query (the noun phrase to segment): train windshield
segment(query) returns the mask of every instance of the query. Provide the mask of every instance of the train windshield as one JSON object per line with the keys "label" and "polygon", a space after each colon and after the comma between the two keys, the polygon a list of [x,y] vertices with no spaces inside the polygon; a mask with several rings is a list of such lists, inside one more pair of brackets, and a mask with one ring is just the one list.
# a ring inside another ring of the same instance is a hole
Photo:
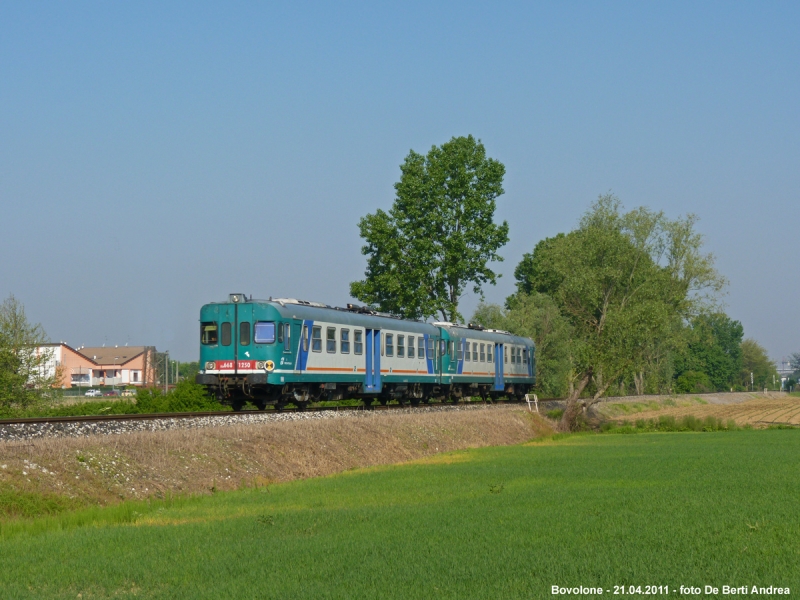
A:
{"label": "train windshield", "polygon": [[214,345],[218,343],[218,328],[216,322],[201,322],[201,343],[204,345]]}
{"label": "train windshield", "polygon": [[255,344],[271,344],[275,342],[276,334],[275,322],[256,322],[254,329]]}

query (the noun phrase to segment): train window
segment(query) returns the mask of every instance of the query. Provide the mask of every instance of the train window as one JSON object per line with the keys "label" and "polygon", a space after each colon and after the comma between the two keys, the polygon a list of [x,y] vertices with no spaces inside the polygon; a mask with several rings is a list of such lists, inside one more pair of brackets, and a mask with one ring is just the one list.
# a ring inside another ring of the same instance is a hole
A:
{"label": "train window", "polygon": [[282,344],[284,337],[284,329],[283,324],[278,324],[277,335],[277,341]]}
{"label": "train window", "polygon": [[473,343],[472,346],[472,356],[473,362],[477,362],[478,360],[478,343]]}
{"label": "train window", "polygon": [[283,325],[284,331],[284,336],[283,340],[284,348],[284,352],[287,353],[291,352],[291,327],[290,323],[286,323]]}
{"label": "train window", "polygon": [[426,356],[428,360],[430,360],[434,358],[434,339],[429,337],[427,341],[427,352]]}
{"label": "train window", "polygon": [[439,347],[439,352],[440,356],[445,356],[447,353],[447,342],[444,340],[440,340]]}
{"label": "train window", "polygon": [[456,341],[452,340],[449,343],[449,354],[451,357],[455,357],[455,342]]}
{"label": "train window", "polygon": [[424,344],[424,337],[420,335],[417,339],[417,358],[420,359],[424,359],[425,357]]}
{"label": "train window", "polygon": [[489,363],[493,363],[493,344],[487,344],[487,360]]}
{"label": "train window", "polygon": [[528,361],[527,354],[527,348],[523,348],[522,351],[522,364],[526,364],[526,366]]}
{"label": "train window", "polygon": [[457,360],[462,362],[464,354],[463,349],[463,340],[459,339],[455,342],[457,346]]}
{"label": "train window", "polygon": [[464,358],[466,362],[470,362],[471,361],[470,342],[466,340],[465,345],[465,349],[466,349]]}
{"label": "train window", "polygon": [[405,335],[398,335],[397,340],[397,357],[401,358],[405,357]]}
{"label": "train window", "polygon": [[216,345],[218,342],[218,328],[216,322],[201,322],[201,343],[204,345]]}
{"label": "train window", "polygon": [[481,363],[486,361],[485,350],[485,344],[481,343],[483,344],[480,344],[480,359]]}
{"label": "train window", "polygon": [[408,336],[408,358],[412,358],[411,359],[415,358],[415,337],[413,336]]}
{"label": "train window", "polygon": [[321,352],[322,345],[321,330],[321,326],[312,326],[312,330],[311,347],[313,352]]}
{"label": "train window", "polygon": [[221,344],[224,346],[229,346],[231,343],[232,334],[231,327],[231,322],[223,322],[221,325]]}
{"label": "train window", "polygon": [[363,354],[363,334],[362,330],[354,330],[354,354],[359,355]]}
{"label": "train window", "polygon": [[308,353],[309,347],[309,331],[307,325],[303,325],[301,337],[302,341],[303,351]]}
{"label": "train window", "polygon": [[336,331],[335,327],[328,327],[326,335],[326,352],[331,353],[336,353]]}
{"label": "train window", "polygon": [[[276,334],[275,322],[256,322],[254,329],[254,338],[256,344],[271,344],[275,342]],[[246,345],[243,342],[242,345]]]}
{"label": "train window", "polygon": [[348,354],[350,353],[350,346],[349,329],[345,329],[341,329],[340,344],[340,349],[341,353]]}
{"label": "train window", "polygon": [[239,327],[239,346],[248,346],[250,343],[250,322],[240,322]]}
{"label": "train window", "polygon": [[386,356],[394,356],[394,334],[386,334]]}

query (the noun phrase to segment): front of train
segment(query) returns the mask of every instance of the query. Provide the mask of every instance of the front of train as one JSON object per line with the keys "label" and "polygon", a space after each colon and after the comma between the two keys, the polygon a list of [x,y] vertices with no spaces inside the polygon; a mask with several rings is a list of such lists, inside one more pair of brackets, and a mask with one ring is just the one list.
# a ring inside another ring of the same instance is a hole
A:
{"label": "front of train", "polygon": [[227,302],[205,304],[200,310],[200,370],[195,381],[207,388],[218,400],[239,410],[249,401],[263,409],[274,394],[273,386],[270,382],[270,375],[285,356],[282,345],[284,324],[278,311],[272,302],[254,301],[243,294],[230,294]]}

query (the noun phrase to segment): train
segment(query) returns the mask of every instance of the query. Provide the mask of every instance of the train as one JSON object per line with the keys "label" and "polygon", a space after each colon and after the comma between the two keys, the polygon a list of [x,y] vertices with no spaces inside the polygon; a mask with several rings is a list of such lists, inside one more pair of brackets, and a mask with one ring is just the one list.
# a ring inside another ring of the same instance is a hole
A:
{"label": "train", "polygon": [[263,410],[270,406],[280,408],[290,403],[303,410],[310,402],[361,399],[366,406],[394,401],[416,405],[434,400],[457,402],[464,398],[480,396],[484,399],[496,399],[504,396],[522,398],[535,384],[535,346],[531,339],[475,325],[407,320],[353,304],[341,307],[290,298],[256,300],[243,294],[230,294],[227,301],[204,304],[200,311],[200,370],[195,379],[221,402],[238,411],[248,402]]}

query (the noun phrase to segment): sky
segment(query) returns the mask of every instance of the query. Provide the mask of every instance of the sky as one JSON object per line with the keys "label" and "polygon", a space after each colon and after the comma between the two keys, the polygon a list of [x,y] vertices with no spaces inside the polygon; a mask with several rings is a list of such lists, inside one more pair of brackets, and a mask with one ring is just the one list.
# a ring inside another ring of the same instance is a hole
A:
{"label": "sky", "polygon": [[[612,191],[627,208],[646,206],[675,218],[692,212],[719,271],[727,277],[726,311],[777,360],[800,349],[800,278],[797,274],[800,163],[800,3],[794,2],[284,2],[78,2],[5,2],[0,9],[0,300],[13,294],[53,340],[73,345],[154,345],[182,361],[198,359],[200,306],[235,293],[313,300],[340,306],[350,301],[349,282],[362,278],[366,264],[357,225],[360,216],[391,207],[402,161],[411,149],[423,153],[455,136],[473,134],[506,169],[505,194],[499,198],[496,219],[510,223],[510,241],[502,250],[499,284],[485,288],[485,301],[501,303],[514,289],[513,268],[540,239],[573,229],[596,197]],[[469,293],[460,306],[468,317],[480,299]]]}

